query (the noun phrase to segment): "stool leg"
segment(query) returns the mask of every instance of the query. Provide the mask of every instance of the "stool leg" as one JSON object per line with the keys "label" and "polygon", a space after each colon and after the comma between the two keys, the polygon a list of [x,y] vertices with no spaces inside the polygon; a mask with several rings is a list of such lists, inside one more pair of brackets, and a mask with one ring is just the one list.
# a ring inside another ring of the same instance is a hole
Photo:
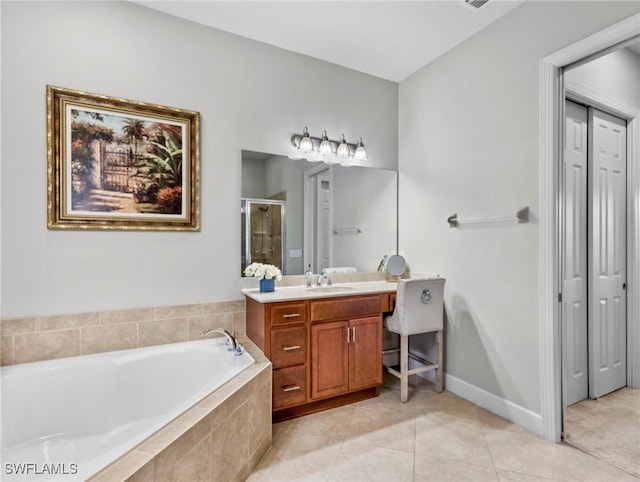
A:
{"label": "stool leg", "polygon": [[436,370],[435,383],[436,381],[436,392],[443,392],[443,330],[439,330],[436,334],[436,339],[437,361],[438,367]]}
{"label": "stool leg", "polygon": [[408,345],[409,337],[402,335],[401,338],[400,370],[401,374],[401,402],[407,402],[408,398]]}

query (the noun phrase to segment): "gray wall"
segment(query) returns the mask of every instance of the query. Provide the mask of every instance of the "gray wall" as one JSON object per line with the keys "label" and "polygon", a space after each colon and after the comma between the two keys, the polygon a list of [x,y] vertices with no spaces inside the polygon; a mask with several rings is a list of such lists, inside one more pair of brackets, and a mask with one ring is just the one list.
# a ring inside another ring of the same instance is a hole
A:
{"label": "gray wall", "polygon": [[333,252],[333,265],[337,267],[351,266],[356,267],[359,272],[371,272],[376,270],[384,255],[394,254],[396,249],[397,233],[397,172],[380,169],[365,169],[354,166],[349,167],[337,166],[332,171],[333,187],[333,228],[361,227],[362,233],[356,235],[351,232],[336,234],[332,234]]}
{"label": "gray wall", "polygon": [[242,184],[241,191],[242,198],[252,198],[261,199],[265,198],[265,188],[264,184],[265,170],[264,161],[252,159],[242,159],[242,171],[241,180]]}
{"label": "gray wall", "polygon": [[265,163],[265,194],[269,197],[286,190],[286,229],[285,246],[286,270],[285,275],[300,275],[304,273],[303,262],[303,257],[290,257],[290,250],[303,250],[303,202],[303,186],[304,170],[309,168],[309,163],[301,160],[295,161],[283,156],[270,156]]}
{"label": "gray wall", "polygon": [[618,50],[566,72],[565,81],[573,82],[590,88],[602,94],[636,107],[640,107],[640,55],[626,48]]}
{"label": "gray wall", "polygon": [[[240,219],[238,206],[241,189],[241,149],[288,154],[290,134],[299,133],[306,124],[315,135],[322,129],[334,134],[342,132],[350,139],[363,136],[373,166],[397,168],[397,84],[185,21],[127,2],[2,2],[2,244],[2,318],[239,299]],[[47,84],[200,111],[201,117],[201,231],[197,233],[126,232],[63,232],[46,230],[46,121],[45,88]]]}
{"label": "gray wall", "polygon": [[[446,370],[448,374],[536,413],[540,413],[540,322],[538,310],[538,169],[539,61],[543,57],[639,11],[638,2],[534,2],[528,1],[470,39],[402,82],[399,95],[400,250],[404,250],[414,272],[439,273],[446,278]],[[453,213],[466,217],[513,215],[521,206],[530,206],[532,223],[523,225],[500,224],[451,229],[445,220]]]}

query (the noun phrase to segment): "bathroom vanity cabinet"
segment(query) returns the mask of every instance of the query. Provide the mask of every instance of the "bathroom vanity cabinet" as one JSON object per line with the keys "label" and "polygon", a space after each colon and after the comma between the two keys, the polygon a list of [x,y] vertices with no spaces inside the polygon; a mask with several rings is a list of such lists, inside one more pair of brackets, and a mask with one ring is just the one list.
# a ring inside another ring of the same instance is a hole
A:
{"label": "bathroom vanity cabinet", "polygon": [[382,314],[390,311],[394,292],[368,294],[267,302],[258,301],[247,295],[246,302],[246,318],[247,336],[260,347],[273,364],[273,420],[279,421],[377,396],[382,380]]}

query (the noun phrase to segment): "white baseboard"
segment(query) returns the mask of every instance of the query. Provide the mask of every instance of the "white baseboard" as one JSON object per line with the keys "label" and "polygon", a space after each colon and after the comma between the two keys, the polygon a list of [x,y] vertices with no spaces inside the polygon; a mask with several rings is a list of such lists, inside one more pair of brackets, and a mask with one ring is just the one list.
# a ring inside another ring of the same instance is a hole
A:
{"label": "white baseboard", "polygon": [[525,428],[531,432],[543,436],[542,416],[541,415],[505,399],[499,397],[487,391],[453,376],[445,373],[445,389],[450,392],[475,404],[501,417]]}

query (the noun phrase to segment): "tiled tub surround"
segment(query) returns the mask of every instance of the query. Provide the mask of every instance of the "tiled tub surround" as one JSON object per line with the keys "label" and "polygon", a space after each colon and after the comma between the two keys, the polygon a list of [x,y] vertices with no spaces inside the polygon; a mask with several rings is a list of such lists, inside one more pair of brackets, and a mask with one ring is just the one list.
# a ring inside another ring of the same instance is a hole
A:
{"label": "tiled tub surround", "polygon": [[0,366],[112,351],[200,339],[203,330],[214,328],[222,328],[241,334],[245,334],[245,301],[241,300],[210,303],[76,314],[8,319],[2,321],[0,325]]}
{"label": "tiled tub surround", "polygon": [[[185,411],[175,419],[93,477],[95,481],[134,480],[226,480],[245,479],[269,447],[271,443],[271,365],[257,348],[244,336],[239,340],[256,361],[238,375]],[[140,414],[145,415],[144,407],[140,407]]]}
{"label": "tiled tub surround", "polygon": [[271,426],[271,364],[249,339],[239,336],[239,341],[255,359],[256,363],[185,412],[162,429],[92,478],[92,482],[123,481],[135,482],[148,481],[224,481],[245,480],[270,447],[272,437]]}

